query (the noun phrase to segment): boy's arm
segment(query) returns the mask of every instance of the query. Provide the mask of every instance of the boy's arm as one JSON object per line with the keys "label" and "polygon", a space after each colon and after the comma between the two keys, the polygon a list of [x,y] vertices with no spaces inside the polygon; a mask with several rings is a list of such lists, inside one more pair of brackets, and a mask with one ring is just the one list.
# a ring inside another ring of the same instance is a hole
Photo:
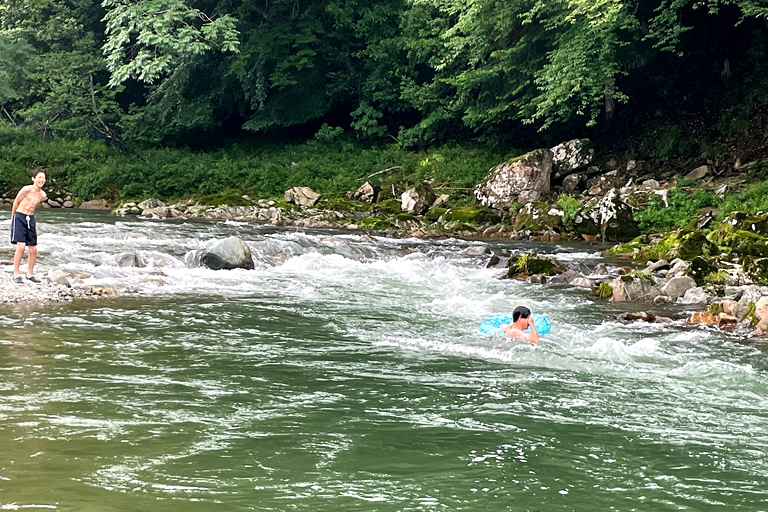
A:
{"label": "boy's arm", "polygon": [[526,333],[526,340],[533,343],[539,343],[540,337],[534,325],[533,316],[529,317],[529,321],[530,333]]}
{"label": "boy's arm", "polygon": [[19,191],[13,203],[11,211],[11,216],[13,216],[19,206],[21,202],[26,196],[28,194],[31,187],[29,186],[23,186]]}

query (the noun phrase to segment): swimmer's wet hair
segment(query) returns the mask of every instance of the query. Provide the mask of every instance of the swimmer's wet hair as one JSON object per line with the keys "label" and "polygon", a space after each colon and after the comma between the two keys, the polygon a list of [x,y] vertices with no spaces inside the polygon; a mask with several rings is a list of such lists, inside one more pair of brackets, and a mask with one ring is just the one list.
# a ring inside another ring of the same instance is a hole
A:
{"label": "swimmer's wet hair", "polygon": [[513,322],[515,322],[522,317],[523,319],[527,318],[531,315],[531,311],[526,307],[522,306],[517,306],[512,314]]}

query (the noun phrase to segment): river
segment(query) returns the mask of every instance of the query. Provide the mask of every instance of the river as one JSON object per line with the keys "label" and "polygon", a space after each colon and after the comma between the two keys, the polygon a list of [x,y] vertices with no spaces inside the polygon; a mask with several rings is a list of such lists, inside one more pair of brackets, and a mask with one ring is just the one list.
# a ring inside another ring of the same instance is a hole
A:
{"label": "river", "polygon": [[[0,305],[0,510],[161,511],[331,510],[336,511],[468,510],[562,511],[767,510],[768,356],[765,349],[713,331],[679,325],[622,324],[612,319],[627,307],[590,300],[584,290],[495,279],[499,271],[485,268],[485,259],[468,257],[464,249],[480,242],[368,239],[357,233],[310,231],[232,222],[157,221],[114,218],[102,213],[39,211],[39,266],[88,272],[85,284],[117,288],[121,295],[54,305]],[[554,327],[539,346],[479,334],[476,327],[489,315],[509,311],[521,303],[548,316]],[[219,271],[188,267],[187,254],[231,234],[246,240],[253,253],[256,269]],[[534,248],[573,263],[600,263],[598,247],[549,243]],[[119,267],[122,253],[135,253],[145,267]],[[534,247],[523,243],[496,243],[493,248],[506,251]],[[7,243],[0,259],[11,258]],[[7,232],[7,214],[0,225]]]}

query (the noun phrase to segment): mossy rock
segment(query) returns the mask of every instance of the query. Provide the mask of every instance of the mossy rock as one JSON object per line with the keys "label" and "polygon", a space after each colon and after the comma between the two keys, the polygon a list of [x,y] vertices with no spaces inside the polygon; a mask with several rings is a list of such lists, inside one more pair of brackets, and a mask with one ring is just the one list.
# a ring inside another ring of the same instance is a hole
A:
{"label": "mossy rock", "polygon": [[434,223],[439,221],[441,216],[443,216],[447,210],[446,208],[436,207],[438,208],[432,208],[423,216],[426,220]]}
{"label": "mossy rock", "polygon": [[635,255],[639,253],[647,247],[649,242],[648,242],[647,238],[641,235],[630,241],[629,242],[621,243],[615,245],[605,251],[606,255],[621,256],[630,255],[634,258]]}
{"label": "mossy rock", "polygon": [[593,287],[590,292],[590,296],[591,296],[603,299],[609,299],[613,294],[613,290],[611,286],[607,283],[601,283],[598,285]]}
{"label": "mossy rock", "polygon": [[250,206],[253,202],[244,198],[243,198],[241,194],[233,192],[228,193],[214,194],[203,196],[200,200],[201,204],[206,204],[215,207],[224,205],[231,206]]}
{"label": "mossy rock", "polygon": [[381,185],[381,188],[377,197],[378,204],[390,200],[396,200],[399,205],[399,200],[401,196],[404,191],[400,186],[396,186],[389,184],[387,185]]}
{"label": "mossy rock", "polygon": [[365,212],[372,211],[372,206],[368,203],[341,198],[332,198],[320,204],[325,209],[335,211]]}
{"label": "mossy rock", "polygon": [[403,211],[401,205],[400,201],[393,199],[387,199],[373,205],[373,211],[379,214],[397,215]]}
{"label": "mossy rock", "polygon": [[469,224],[464,223],[456,221],[448,222],[443,224],[446,231],[455,233],[458,232],[468,232],[472,233],[477,232],[476,227]]}
{"label": "mossy rock", "polygon": [[369,217],[362,220],[358,223],[359,228],[364,230],[383,231],[392,230],[396,229],[394,225],[390,222],[386,220],[376,217]]}
{"label": "mossy rock", "polygon": [[510,259],[508,271],[506,275],[507,278],[526,277],[530,275],[541,275],[550,276],[560,274],[566,270],[564,265],[551,257],[541,256],[535,253],[524,253]]}
{"label": "mossy rock", "polygon": [[693,278],[698,286],[703,286],[706,282],[706,277],[711,274],[719,271],[719,261],[715,258],[700,256],[696,256],[691,261],[691,263],[685,274]]}
{"label": "mossy rock", "polygon": [[497,211],[485,207],[459,206],[448,209],[444,212],[443,217],[445,222],[458,222],[475,226],[487,224],[496,224],[500,222],[501,218]]}
{"label": "mossy rock", "polygon": [[395,216],[395,220],[402,222],[407,222],[414,221],[418,220],[411,214],[406,212],[401,212],[396,215]]}
{"label": "mossy rock", "polygon": [[533,202],[525,205],[516,215],[512,226],[515,231],[524,230],[529,230],[535,232],[553,231],[560,232],[564,231],[563,216],[552,211],[561,212],[562,210],[547,203],[543,202]]}
{"label": "mossy rock", "polygon": [[599,228],[596,224],[593,219],[579,212],[574,218],[571,224],[575,230],[579,235],[596,236],[600,234]]}

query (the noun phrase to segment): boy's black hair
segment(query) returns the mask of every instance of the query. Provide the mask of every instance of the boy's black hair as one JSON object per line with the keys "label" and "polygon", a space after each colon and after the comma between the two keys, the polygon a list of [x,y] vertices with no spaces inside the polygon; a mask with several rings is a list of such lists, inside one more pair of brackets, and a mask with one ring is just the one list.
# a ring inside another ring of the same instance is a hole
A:
{"label": "boy's black hair", "polygon": [[526,307],[522,306],[517,306],[512,314],[513,322],[516,322],[520,318],[527,318],[531,315],[531,311]]}
{"label": "boy's black hair", "polygon": [[41,173],[47,174],[44,168],[35,168],[31,173],[31,177],[34,178],[40,173],[43,172]]}

